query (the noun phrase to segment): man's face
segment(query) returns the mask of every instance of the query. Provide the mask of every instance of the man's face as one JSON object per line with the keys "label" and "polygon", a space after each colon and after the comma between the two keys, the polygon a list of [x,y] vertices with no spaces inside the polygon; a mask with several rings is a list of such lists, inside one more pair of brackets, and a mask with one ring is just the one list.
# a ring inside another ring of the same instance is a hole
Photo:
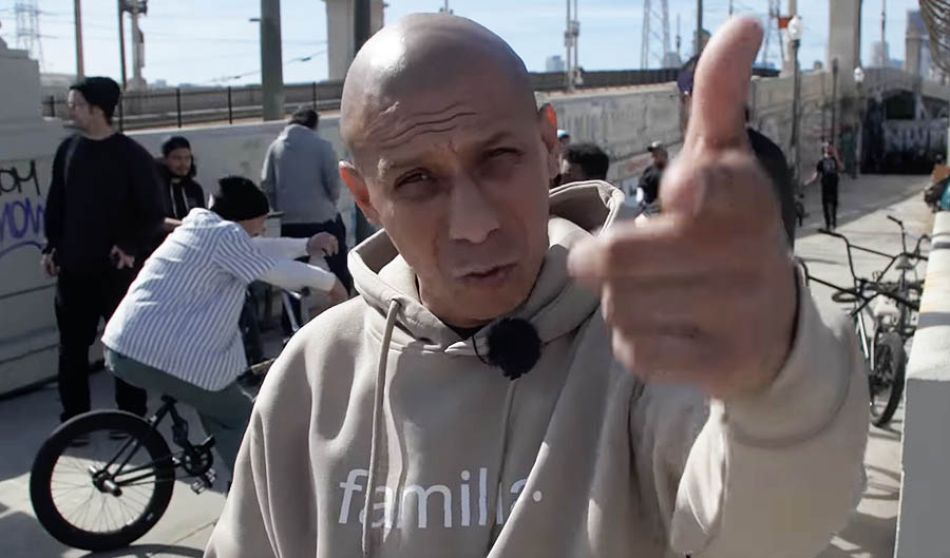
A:
{"label": "man's face", "polygon": [[190,149],[182,147],[172,150],[168,155],[164,157],[164,163],[172,175],[176,177],[183,178],[189,175],[192,165],[192,154]]}
{"label": "man's face", "polygon": [[[445,322],[458,327],[479,326],[515,309],[529,296],[547,249],[548,187],[556,172],[559,149],[554,115],[548,107],[540,115],[520,100],[503,79],[486,88],[486,81],[475,72],[435,90],[418,89],[388,101],[369,117],[368,130],[355,153],[356,170],[343,169],[343,176],[368,216],[383,226],[399,251],[417,275],[422,303]],[[362,183],[369,199],[358,192]]]}
{"label": "man's face", "polygon": [[561,184],[565,184],[573,182],[583,181],[588,179],[583,169],[579,164],[570,162],[567,158],[561,157]]}
{"label": "man's face", "polygon": [[67,106],[70,119],[74,127],[84,131],[89,130],[94,118],[93,112],[97,109],[89,104],[78,90],[69,90],[67,98]]}
{"label": "man's face", "polygon": [[238,221],[238,224],[243,227],[248,234],[252,237],[262,236],[266,229],[266,225],[267,215],[266,215],[255,218],[241,221]]}

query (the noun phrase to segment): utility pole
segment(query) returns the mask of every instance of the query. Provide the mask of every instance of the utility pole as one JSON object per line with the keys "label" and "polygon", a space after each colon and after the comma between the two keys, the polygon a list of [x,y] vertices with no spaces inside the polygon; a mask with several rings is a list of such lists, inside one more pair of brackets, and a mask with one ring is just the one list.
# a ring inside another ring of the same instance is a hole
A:
{"label": "utility pole", "polygon": [[886,0],[882,0],[881,23],[881,49],[882,55],[881,66],[886,68],[889,64],[889,53],[886,47],[887,44],[886,39]]}
{"label": "utility pole", "polygon": [[579,79],[578,68],[578,52],[579,22],[577,18],[577,0],[566,0],[566,27],[564,36],[565,40],[566,54],[565,87],[568,92],[574,91],[575,87],[578,83]]}
{"label": "utility pole", "polygon": [[675,40],[676,50],[677,59],[682,60],[681,55],[681,36],[680,15],[681,14],[677,13],[676,18],[676,36]]}
{"label": "utility pole", "polygon": [[[371,23],[371,0],[354,0],[354,27],[353,31],[354,43],[353,58],[370,37]],[[358,244],[373,234],[376,230],[374,226],[370,224],[363,213],[358,206],[355,209],[354,236]],[[446,0],[446,9],[448,5],[448,1]]]}
{"label": "utility pole", "polygon": [[695,42],[695,50],[696,56],[700,54],[703,48],[703,0],[697,0],[697,14],[696,18],[697,24]]}
{"label": "utility pole", "polygon": [[728,13],[731,18],[732,14],[733,16],[734,10],[733,0],[729,0],[728,11]]}
{"label": "utility pole", "polygon": [[118,10],[118,32],[120,61],[121,83],[123,91],[126,90],[127,84],[126,57],[125,52],[125,31],[124,24],[125,0],[117,0]]}
{"label": "utility pole", "polygon": [[354,56],[370,37],[371,21],[371,4],[370,0],[355,0],[354,5]]}
{"label": "utility pole", "polygon": [[77,80],[81,80],[84,76],[83,42],[82,37],[81,8],[81,0],[74,0],[74,16],[75,32],[76,54],[76,68]]}
{"label": "utility pole", "polygon": [[439,9],[440,13],[453,14],[453,12],[450,7],[449,4],[449,0],[444,0],[444,6]]}
{"label": "utility pole", "polygon": [[280,0],[261,0],[260,35],[262,86],[262,112],[263,120],[267,121],[280,120],[284,115],[284,93],[283,89]]}

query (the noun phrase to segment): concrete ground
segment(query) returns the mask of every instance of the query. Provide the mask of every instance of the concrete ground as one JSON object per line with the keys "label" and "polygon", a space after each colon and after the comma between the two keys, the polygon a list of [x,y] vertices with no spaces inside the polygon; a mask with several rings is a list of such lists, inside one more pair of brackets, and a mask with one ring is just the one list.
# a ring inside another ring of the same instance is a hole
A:
{"label": "concrete ground", "polygon": [[[111,553],[89,553],[65,547],[50,537],[35,520],[28,496],[29,472],[34,455],[46,435],[55,427],[59,406],[55,385],[0,402],[0,556],[7,558],[199,557],[224,501],[220,488],[196,496],[185,483],[177,482],[170,508],[154,529],[130,548]],[[900,441],[903,411],[899,411],[889,429],[870,428],[867,458],[868,487],[860,506],[847,527],[820,558],[884,558],[893,554],[900,481]],[[857,243],[887,251],[899,251],[898,228],[884,218],[888,213],[904,219],[915,234],[929,230],[929,214],[920,200],[926,177],[868,176],[857,181],[843,180],[839,229]],[[810,191],[807,202],[810,215],[800,235],[797,251],[807,262],[813,275],[843,284],[850,280],[845,264],[843,243],[817,234],[821,212],[815,192]],[[110,377],[98,373],[93,379],[94,407],[110,407],[112,394]],[[826,288],[815,287],[815,296],[825,310],[836,311]],[[858,260],[859,272],[868,274],[880,264],[876,259],[863,257]],[[182,407],[194,426],[198,429],[193,413]]]}

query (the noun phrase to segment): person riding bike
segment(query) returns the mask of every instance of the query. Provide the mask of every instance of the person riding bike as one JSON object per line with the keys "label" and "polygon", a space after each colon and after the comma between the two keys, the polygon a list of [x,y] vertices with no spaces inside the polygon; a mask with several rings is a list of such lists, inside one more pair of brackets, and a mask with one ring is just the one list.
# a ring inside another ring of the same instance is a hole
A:
{"label": "person riding bike", "polygon": [[339,247],[333,234],[320,233],[309,238],[261,238],[270,206],[265,196],[251,180],[238,176],[221,179],[210,210],[194,208],[151,256],[106,327],[103,338],[107,366],[114,375],[133,385],[162,393],[195,407],[207,432],[215,437],[217,448],[231,472],[254,403],[235,381],[247,367],[238,321],[248,284],[257,279],[286,289],[310,288],[327,294],[332,305],[346,300],[346,290],[331,272],[293,259],[304,255],[323,257],[335,254]]}

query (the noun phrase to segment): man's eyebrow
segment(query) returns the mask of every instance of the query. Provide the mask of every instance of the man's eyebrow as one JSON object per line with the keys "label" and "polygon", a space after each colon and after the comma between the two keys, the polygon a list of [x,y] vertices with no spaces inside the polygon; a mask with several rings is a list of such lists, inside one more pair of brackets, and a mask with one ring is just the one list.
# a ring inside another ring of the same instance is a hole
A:
{"label": "man's eyebrow", "polygon": [[[394,157],[390,159],[380,158],[377,167],[378,176],[384,178],[388,175],[405,168],[409,168],[419,166],[419,158],[410,155],[401,157]],[[485,139],[474,142],[476,149],[484,149],[492,146],[514,137],[509,131],[502,130],[494,133]]]}

